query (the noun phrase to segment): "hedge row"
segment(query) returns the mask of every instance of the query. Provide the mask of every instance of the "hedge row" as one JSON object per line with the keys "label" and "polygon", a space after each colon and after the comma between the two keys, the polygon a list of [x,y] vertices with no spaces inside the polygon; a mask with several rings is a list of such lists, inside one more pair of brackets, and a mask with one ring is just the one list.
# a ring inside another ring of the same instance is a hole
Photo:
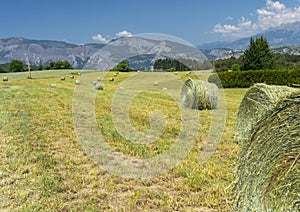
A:
{"label": "hedge row", "polygon": [[259,70],[245,71],[219,72],[210,76],[208,80],[209,82],[214,83],[219,87],[228,88],[245,88],[250,87],[256,83],[263,83],[271,85],[285,85],[290,86],[293,84],[300,84],[300,70],[291,69],[287,70]]}

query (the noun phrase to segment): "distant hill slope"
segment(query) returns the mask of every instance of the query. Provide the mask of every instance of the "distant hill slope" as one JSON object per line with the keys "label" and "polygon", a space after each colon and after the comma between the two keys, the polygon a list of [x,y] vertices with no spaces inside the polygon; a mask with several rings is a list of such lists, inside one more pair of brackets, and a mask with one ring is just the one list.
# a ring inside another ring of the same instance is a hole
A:
{"label": "distant hill slope", "polygon": [[78,68],[81,69],[89,58],[96,52],[104,46],[103,44],[90,44],[80,45],[72,44],[65,42],[61,41],[41,40],[33,40],[27,39],[20,37],[14,37],[12,38],[0,39],[0,64],[10,63],[9,62],[14,59],[17,59],[25,62],[28,56],[32,65],[38,65],[40,64],[45,65],[51,61],[66,60],[72,64],[74,68]]}
{"label": "distant hill slope", "polygon": [[128,62],[132,63],[133,67],[140,70],[148,69],[153,67],[155,60],[168,57],[176,59],[180,58],[189,59],[194,59],[202,61],[206,60],[206,58],[197,48],[176,42],[155,40],[138,37],[131,37],[114,39],[106,45],[102,44],[91,44],[77,45],[61,41],[41,40],[32,40],[19,37],[14,37],[12,38],[0,39],[0,64],[6,64],[11,62],[11,60],[16,59],[20,60],[26,63],[26,58],[29,57],[31,65],[47,64],[51,61],[66,60],[70,62],[75,69],[95,69],[102,70],[111,68],[122,60],[128,60]]}
{"label": "distant hill slope", "polygon": [[96,53],[89,59],[83,69],[103,70],[112,69],[115,65],[123,60],[127,60],[132,67],[140,70],[149,69],[149,67],[153,67],[155,60],[165,58],[195,60],[199,62],[203,62],[207,59],[203,53],[197,48],[180,43],[166,40],[158,40],[148,39],[140,37],[127,37],[111,41],[110,43],[101,49]]}

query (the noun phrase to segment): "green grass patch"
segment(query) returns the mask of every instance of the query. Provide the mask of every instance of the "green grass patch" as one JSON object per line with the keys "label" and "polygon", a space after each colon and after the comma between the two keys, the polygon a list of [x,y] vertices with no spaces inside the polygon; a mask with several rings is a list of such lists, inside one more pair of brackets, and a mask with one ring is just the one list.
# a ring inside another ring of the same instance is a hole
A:
{"label": "green grass patch", "polygon": [[[232,200],[226,189],[233,180],[233,170],[237,153],[239,149],[234,138],[237,131],[236,126],[236,114],[245,89],[226,89],[227,118],[225,131],[221,141],[212,157],[203,164],[199,163],[199,154],[207,137],[210,127],[210,111],[204,111],[200,113],[201,126],[198,138],[191,152],[178,166],[161,176],[146,180],[134,180],[126,179],[110,174],[91,161],[82,148],[74,130],[72,112],[72,103],[73,93],[77,76],[73,79],[60,80],[61,74],[48,75],[43,70],[37,78],[33,72],[33,80],[24,79],[19,73],[8,74],[9,82],[0,82],[0,148],[0,206],[1,210],[18,211],[36,211],[40,210],[61,211],[81,211],[85,210],[98,211],[134,210],[153,211],[169,210],[192,211],[210,210],[227,211],[231,208]],[[178,113],[179,108],[169,96],[157,89],[149,90],[136,96],[130,106],[130,119],[134,128],[143,132],[150,129],[149,116],[153,110],[161,110],[165,116],[166,122],[166,128],[162,136],[156,141],[150,144],[136,144],[124,139],[115,129],[112,120],[110,107],[114,92],[119,88],[121,82],[128,77],[138,73],[119,73],[114,82],[107,80],[114,75],[110,72],[103,80],[105,87],[105,91],[97,91],[96,102],[96,118],[98,126],[110,147],[123,154],[138,158],[149,158],[167,151],[172,145],[180,130],[180,117]],[[191,77],[182,72],[175,76],[184,79]],[[62,71],[63,75],[70,75],[73,71]],[[52,89],[50,83],[54,83],[58,86]]]}

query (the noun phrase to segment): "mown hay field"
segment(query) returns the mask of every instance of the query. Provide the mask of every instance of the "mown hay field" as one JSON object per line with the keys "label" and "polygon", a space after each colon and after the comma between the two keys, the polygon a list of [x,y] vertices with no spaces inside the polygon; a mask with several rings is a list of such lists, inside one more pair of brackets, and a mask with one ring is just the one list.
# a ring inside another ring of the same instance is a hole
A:
{"label": "mown hay field", "polygon": [[[166,173],[149,179],[127,179],[110,173],[93,162],[85,152],[75,132],[72,110],[72,102],[75,87],[83,84],[75,85],[75,81],[81,78],[76,74],[73,80],[68,76],[78,71],[71,70],[62,72],[32,72],[33,80],[26,79],[26,73],[10,74],[0,74],[1,80],[4,75],[8,77],[8,81],[0,81],[0,161],[0,209],[16,211],[58,210],[65,211],[81,211],[85,210],[100,211],[230,211],[233,203],[228,187],[233,181],[233,170],[236,164],[236,158],[239,151],[236,136],[237,131],[236,118],[239,106],[246,89],[224,89],[226,100],[226,118],[225,129],[213,155],[202,164],[199,157],[209,133],[211,112],[206,110],[199,112],[201,125],[198,136],[190,153],[179,165]],[[94,74],[96,79],[101,76],[105,89],[96,91],[95,110],[97,124],[100,131],[109,146],[114,150],[128,156],[141,159],[150,158],[167,151],[172,145],[180,130],[181,117],[178,112],[180,107],[162,89],[154,87],[136,96],[131,103],[129,112],[131,122],[134,128],[144,133],[150,129],[149,115],[152,110],[159,110],[164,113],[167,125],[164,132],[158,140],[150,144],[132,143],[121,136],[115,128],[111,113],[111,103],[116,90],[120,89],[120,83],[127,78],[139,73],[120,73],[115,78],[113,72],[104,76],[97,72],[86,73],[82,74]],[[184,79],[196,77],[185,73],[178,73],[177,77]],[[61,76],[65,76],[65,81],[61,80]],[[114,77],[114,81],[110,81],[110,77]],[[170,73],[162,76],[167,78]],[[91,90],[93,85],[91,81]]]}

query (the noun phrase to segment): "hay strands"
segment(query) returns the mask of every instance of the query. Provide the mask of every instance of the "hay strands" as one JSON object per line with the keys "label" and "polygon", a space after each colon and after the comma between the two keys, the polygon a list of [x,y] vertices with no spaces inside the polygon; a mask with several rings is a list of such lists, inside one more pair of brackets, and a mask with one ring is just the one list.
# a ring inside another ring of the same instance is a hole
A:
{"label": "hay strands", "polygon": [[201,80],[187,79],[181,89],[181,103],[184,107],[192,109],[205,110],[217,109],[218,97],[218,87],[214,84],[204,81]]}

